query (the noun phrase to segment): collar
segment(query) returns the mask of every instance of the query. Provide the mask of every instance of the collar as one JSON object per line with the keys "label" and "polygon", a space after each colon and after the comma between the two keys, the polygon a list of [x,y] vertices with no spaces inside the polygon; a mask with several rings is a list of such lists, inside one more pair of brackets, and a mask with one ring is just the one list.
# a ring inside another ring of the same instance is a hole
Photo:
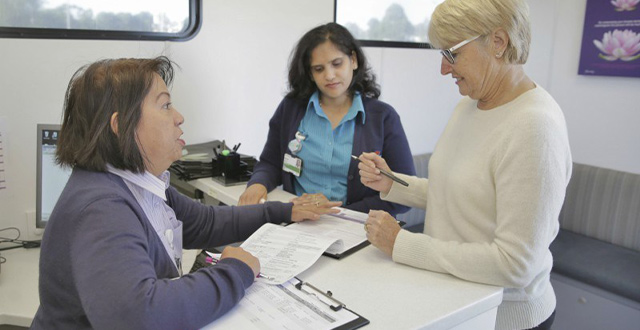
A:
{"label": "collar", "polygon": [[[364,126],[365,122],[366,116],[362,99],[360,92],[356,91],[354,95],[352,100],[352,104],[343,121],[349,120],[353,118],[356,118],[359,113],[362,119],[362,123]],[[322,117],[326,117],[321,108],[320,104],[319,95],[319,91],[315,91],[311,96],[308,103],[307,107],[307,111],[311,110],[315,112],[318,116]]]}
{"label": "collar", "polygon": [[141,174],[132,172],[128,170],[124,170],[118,169],[107,163],[107,171],[114,174],[131,183],[157,196],[166,202],[166,196],[165,192],[169,185],[170,175],[169,171],[164,171],[159,178],[147,171]]}

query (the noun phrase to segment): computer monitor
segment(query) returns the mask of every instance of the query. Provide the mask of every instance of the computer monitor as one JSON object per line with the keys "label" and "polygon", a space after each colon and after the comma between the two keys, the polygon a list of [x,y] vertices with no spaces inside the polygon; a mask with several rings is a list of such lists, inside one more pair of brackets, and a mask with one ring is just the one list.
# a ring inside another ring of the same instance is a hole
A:
{"label": "computer monitor", "polygon": [[61,167],[55,163],[55,153],[60,129],[60,125],[48,124],[37,124],[37,176],[36,199],[36,228],[44,229],[51,213],[71,173],[71,169]]}

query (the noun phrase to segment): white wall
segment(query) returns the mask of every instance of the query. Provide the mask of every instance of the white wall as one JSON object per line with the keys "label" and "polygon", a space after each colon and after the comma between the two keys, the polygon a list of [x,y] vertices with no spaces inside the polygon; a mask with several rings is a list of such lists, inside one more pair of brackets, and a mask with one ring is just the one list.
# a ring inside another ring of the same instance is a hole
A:
{"label": "white wall", "polygon": [[[204,0],[204,23],[200,32],[193,40],[181,43],[118,41],[80,41],[0,39],[0,116],[5,122],[4,150],[8,189],[0,194],[0,228],[16,226],[26,233],[25,213],[35,208],[35,128],[37,123],[56,123],[60,121],[63,96],[68,80],[78,67],[98,59],[116,57],[148,57],[167,54],[180,65],[172,92],[174,104],[185,115],[184,136],[188,144],[223,138],[232,144],[242,142],[241,152],[256,155],[261,151],[268,130],[267,123],[285,91],[286,65],[292,45],[311,27],[333,20],[333,0],[278,0],[262,1],[240,0]],[[629,78],[577,76],[577,71],[585,1],[530,0],[533,35],[531,57],[525,68],[529,75],[554,96],[565,112],[575,161],[633,172],[640,173],[640,131],[636,127],[640,121],[639,93],[640,79]],[[459,95],[451,78],[440,76],[440,54],[433,50],[365,48],[382,86],[382,99],[395,107],[400,113],[413,153],[432,151]]]}
{"label": "white wall", "polygon": [[556,27],[554,31],[549,74],[550,78],[549,90],[563,109],[567,120],[573,157],[578,162],[606,167],[640,174],[640,78],[587,76],[577,75],[579,56],[586,5],[584,1],[558,1],[556,12]]}

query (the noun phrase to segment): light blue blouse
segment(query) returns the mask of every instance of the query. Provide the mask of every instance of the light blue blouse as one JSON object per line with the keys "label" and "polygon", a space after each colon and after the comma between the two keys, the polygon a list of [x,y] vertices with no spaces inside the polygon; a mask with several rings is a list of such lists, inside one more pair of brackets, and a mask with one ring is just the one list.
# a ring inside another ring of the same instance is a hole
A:
{"label": "light blue blouse", "polygon": [[361,95],[357,92],[353,98],[351,107],[336,128],[332,130],[331,123],[321,107],[319,100],[319,92],[316,91],[310,98],[305,115],[301,122],[298,131],[306,138],[301,142],[302,148],[294,155],[302,159],[302,173],[295,181],[295,191],[298,196],[304,193],[323,193],[329,200],[346,202],[348,169],[350,164],[355,127],[355,121],[358,113],[362,114],[362,124],[366,121]]}

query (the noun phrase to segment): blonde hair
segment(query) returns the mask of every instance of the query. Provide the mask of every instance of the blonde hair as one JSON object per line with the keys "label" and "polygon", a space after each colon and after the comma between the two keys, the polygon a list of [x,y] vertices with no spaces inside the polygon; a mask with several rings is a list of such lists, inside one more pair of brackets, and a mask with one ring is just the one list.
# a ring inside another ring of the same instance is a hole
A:
{"label": "blonde hair", "polygon": [[498,28],[503,28],[509,36],[509,41],[504,53],[504,58],[507,63],[516,64],[525,64],[528,57],[531,38],[529,15],[529,7],[524,0],[447,0],[437,6],[431,17],[428,34],[431,44],[437,48],[442,48],[479,35],[484,36],[489,34]]}

